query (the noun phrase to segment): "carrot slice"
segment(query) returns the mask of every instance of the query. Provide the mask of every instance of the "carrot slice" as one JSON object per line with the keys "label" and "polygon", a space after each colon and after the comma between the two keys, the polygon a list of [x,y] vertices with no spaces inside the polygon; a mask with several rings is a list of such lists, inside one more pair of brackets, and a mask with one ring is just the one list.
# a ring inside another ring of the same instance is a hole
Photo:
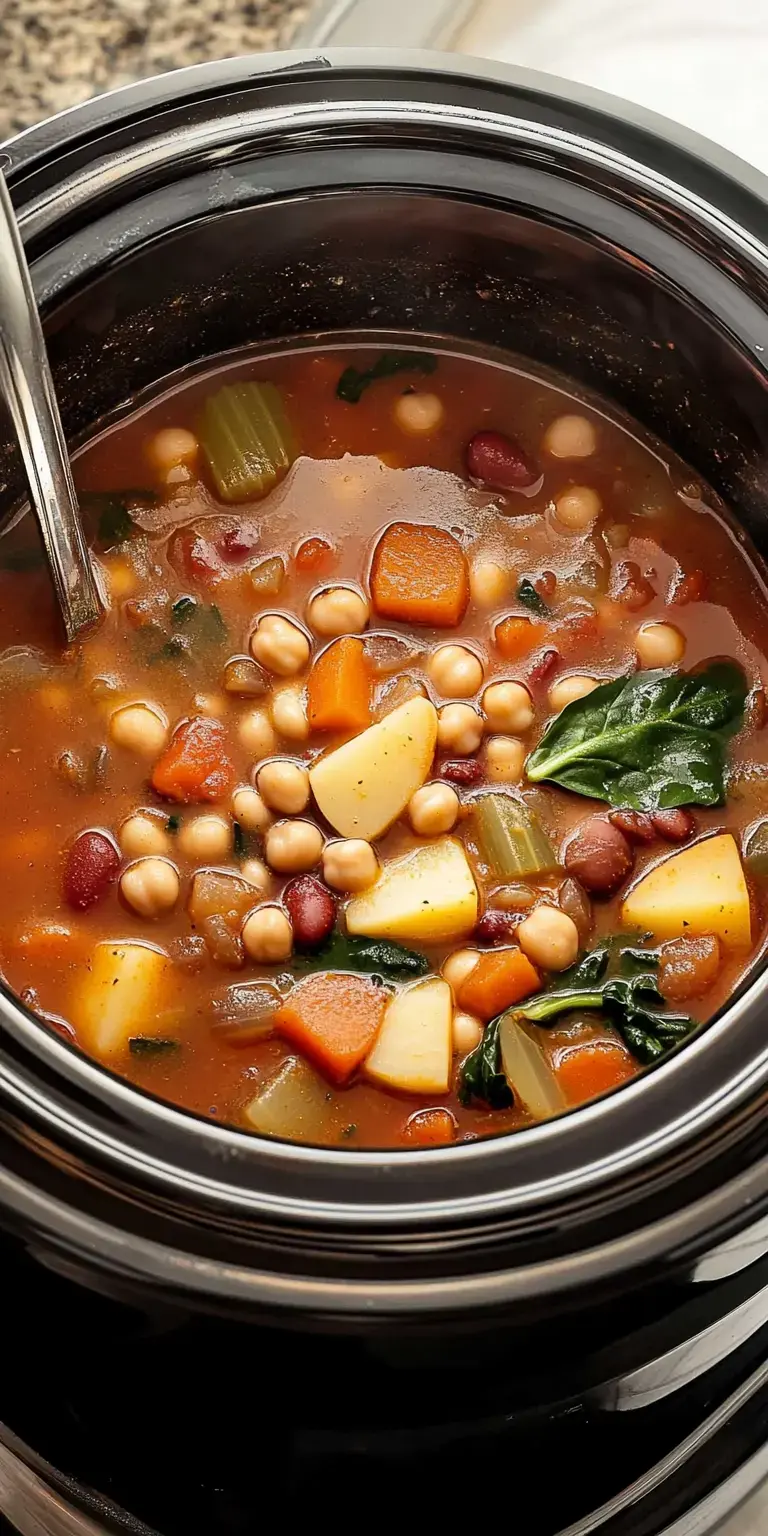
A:
{"label": "carrot slice", "polygon": [[541,984],[538,972],[517,946],[485,952],[472,969],[459,990],[458,1002],[462,1009],[484,1020],[489,1020],[508,1007],[537,991]]}
{"label": "carrot slice", "polygon": [[183,723],[175,732],[168,746],[155,765],[151,780],[153,788],[162,796],[183,803],[199,801],[216,801],[223,798],[232,790],[235,779],[235,768],[226,750],[226,733],[220,721],[206,716],[197,716]]}
{"label": "carrot slice", "polygon": [[443,528],[414,523],[395,523],[390,526],[380,540],[374,553],[371,576],[371,588],[374,605],[380,614],[409,623],[453,628],[462,620],[469,601],[469,584],[467,560],[458,541]]}
{"label": "carrot slice", "polygon": [[528,655],[543,642],[547,632],[545,626],[522,616],[509,616],[497,625],[494,634],[495,645],[501,656],[508,661],[514,661]]}
{"label": "carrot slice", "polygon": [[436,1107],[415,1112],[407,1121],[402,1133],[402,1139],[406,1142],[422,1146],[433,1146],[449,1144],[456,1139],[456,1122],[450,1111],[443,1107]]}
{"label": "carrot slice", "polygon": [[326,972],[311,976],[296,986],[274,1018],[274,1027],[296,1046],[333,1082],[339,1084],[346,1082],[360,1064],[371,1048],[390,997],[386,988],[376,986],[367,978],[346,973]]}
{"label": "carrot slice", "polygon": [[619,1086],[635,1076],[639,1069],[634,1059],[623,1046],[607,1041],[572,1046],[562,1055],[555,1069],[557,1081],[569,1105],[581,1104]]}
{"label": "carrot slice", "polygon": [[321,731],[340,731],[355,734],[367,728],[371,722],[371,676],[363,642],[356,637],[346,636],[334,642],[319,655],[311,670],[308,686],[309,721],[312,728]]}

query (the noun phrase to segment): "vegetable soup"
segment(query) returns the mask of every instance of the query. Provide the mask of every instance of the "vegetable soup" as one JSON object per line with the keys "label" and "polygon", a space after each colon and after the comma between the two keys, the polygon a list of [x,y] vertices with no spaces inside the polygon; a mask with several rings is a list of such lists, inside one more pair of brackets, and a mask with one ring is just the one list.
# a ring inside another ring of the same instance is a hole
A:
{"label": "vegetable soup", "polygon": [[335,339],[238,358],[180,382],[104,431],[78,455],[76,477],[110,606],[102,627],[81,644],[62,651],[52,593],[28,518],[0,542],[0,663],[4,838],[0,850],[0,959],[7,984],[53,1029],[115,1073],[191,1111],[261,1134],[346,1148],[428,1147],[521,1129],[619,1087],[664,1056],[722,1007],[762,947],[767,873],[766,591],[760,562],[715,496],[656,442],[565,382],[503,358],[408,347],[394,351]]}

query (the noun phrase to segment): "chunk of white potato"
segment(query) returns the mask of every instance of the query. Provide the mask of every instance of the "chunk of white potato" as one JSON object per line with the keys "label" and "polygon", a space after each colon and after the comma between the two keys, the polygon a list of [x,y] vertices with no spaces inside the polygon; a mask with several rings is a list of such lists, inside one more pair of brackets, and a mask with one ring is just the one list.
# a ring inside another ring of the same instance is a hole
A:
{"label": "chunk of white potato", "polygon": [[77,981],[69,1012],[81,1043],[101,1060],[123,1053],[131,1036],[145,1036],[163,1033],[163,1024],[161,1003],[171,970],[171,963],[167,955],[159,949],[141,942],[101,941],[95,947],[89,971]]}
{"label": "chunk of white potato", "polygon": [[329,1102],[328,1087],[305,1062],[295,1057],[288,1057],[265,1082],[256,1096],[246,1107],[244,1113],[247,1127],[261,1134],[296,1141],[316,1142],[326,1140],[332,1106]]}
{"label": "chunk of white potato", "polygon": [[658,941],[683,936],[715,935],[729,949],[747,949],[751,943],[751,918],[749,893],[737,845],[730,833],[724,833],[696,842],[658,863],[631,889],[622,906],[622,924],[650,932]]}
{"label": "chunk of white potato", "polygon": [[434,942],[449,941],[471,932],[478,919],[478,894],[471,868],[462,844],[454,838],[445,836],[385,864],[375,885],[352,900],[346,910],[347,930],[352,934],[408,941]]}
{"label": "chunk of white potato", "polygon": [[452,1026],[453,1004],[451,989],[442,978],[433,977],[415,983],[394,996],[387,1009],[374,1045],[364,1064],[364,1071],[369,1078],[390,1088],[411,1093],[443,1093],[448,1091],[452,1054]]}
{"label": "chunk of white potato", "polygon": [[381,721],[316,762],[310,770],[311,788],[320,811],[342,836],[370,841],[382,834],[402,813],[415,791],[423,785],[430,771],[437,737],[437,713],[433,704],[425,698],[414,697],[395,709]]}

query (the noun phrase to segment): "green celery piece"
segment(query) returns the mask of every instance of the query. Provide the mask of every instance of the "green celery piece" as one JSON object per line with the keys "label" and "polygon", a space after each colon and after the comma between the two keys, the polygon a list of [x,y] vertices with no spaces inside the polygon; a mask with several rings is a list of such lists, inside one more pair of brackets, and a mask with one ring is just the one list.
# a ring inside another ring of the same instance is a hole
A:
{"label": "green celery piece", "polygon": [[234,503],[262,497],[275,485],[281,473],[288,469],[296,456],[296,446],[280,392],[271,383],[259,384],[252,381],[224,386],[206,399],[198,428],[199,441],[220,498],[225,502]]}
{"label": "green celery piece", "polygon": [[557,858],[549,839],[535,816],[524,804],[505,793],[488,793],[480,796],[474,801],[475,823],[480,851],[496,875],[506,880],[548,872],[557,866]]}

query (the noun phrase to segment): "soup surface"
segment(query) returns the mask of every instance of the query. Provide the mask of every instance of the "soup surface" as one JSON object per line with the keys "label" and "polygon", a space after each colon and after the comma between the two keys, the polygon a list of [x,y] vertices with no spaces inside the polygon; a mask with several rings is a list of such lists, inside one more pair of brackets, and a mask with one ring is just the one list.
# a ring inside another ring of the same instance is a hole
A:
{"label": "soup surface", "polygon": [[761,567],[717,499],[660,446],[557,381],[492,358],[330,343],[241,359],[181,383],[105,432],[81,453],[75,469],[111,605],[100,631],[63,654],[47,575],[26,522],[0,544],[0,665],[4,835],[0,849],[0,952],[5,980],[45,1021],[110,1069],[192,1111],[268,1135],[348,1147],[428,1146],[518,1129],[616,1088],[661,1057],[722,1006],[762,946],[768,851],[765,708],[766,595]]}

